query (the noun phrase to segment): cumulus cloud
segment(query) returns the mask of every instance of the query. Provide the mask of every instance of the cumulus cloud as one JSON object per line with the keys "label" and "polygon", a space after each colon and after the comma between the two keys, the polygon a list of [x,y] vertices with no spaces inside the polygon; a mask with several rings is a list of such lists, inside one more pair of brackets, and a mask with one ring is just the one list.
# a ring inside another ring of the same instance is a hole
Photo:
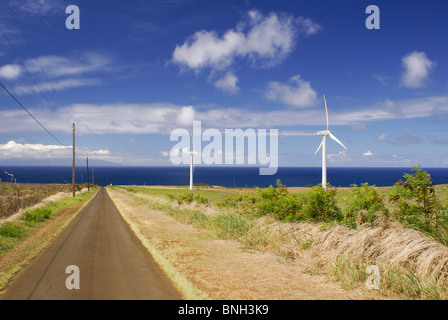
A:
{"label": "cumulus cloud", "polygon": [[225,68],[232,64],[237,57],[244,58],[249,58],[256,62],[262,61],[267,65],[275,65],[286,55],[292,51],[295,38],[300,31],[307,36],[316,33],[321,27],[309,19],[301,17],[296,19],[291,16],[283,16],[273,13],[267,16],[263,16],[260,12],[253,10],[247,14],[247,19],[239,23],[235,29],[230,29],[221,36],[215,31],[208,31],[202,30],[189,37],[185,43],[176,47],[173,53],[173,62],[198,70],[205,67],[220,69]]}
{"label": "cumulus cloud", "polygon": [[11,79],[15,79],[19,77],[21,73],[21,68],[19,65],[13,64],[10,64],[0,67],[0,78]]}
{"label": "cumulus cloud", "polygon": [[265,95],[266,98],[273,101],[282,103],[289,106],[296,107],[308,107],[314,105],[316,101],[317,94],[312,88],[309,82],[305,81],[301,79],[300,74],[290,78],[286,84],[278,82],[270,82],[267,87]]}
{"label": "cumulus cloud", "polygon": [[195,116],[195,111],[193,107],[191,106],[183,106],[185,107],[181,107],[176,120],[177,120],[177,124],[181,125],[182,126],[191,126],[194,120]]}
{"label": "cumulus cloud", "polygon": [[233,72],[229,71],[220,79],[214,83],[215,87],[224,91],[231,94],[237,94],[239,90],[238,85],[237,87],[238,78]]}
{"label": "cumulus cloud", "polygon": [[69,158],[69,151],[66,147],[59,145],[26,144],[17,143],[12,140],[4,144],[0,144],[0,159],[14,159],[31,158],[35,159],[50,158]]}
{"label": "cumulus cloud", "polygon": [[[310,19],[302,17],[296,18],[290,15],[281,15],[273,12],[266,16],[256,10],[252,10],[233,29],[229,29],[221,35],[215,31],[201,30],[192,35],[181,45],[177,45],[172,55],[172,61],[180,66],[197,71],[207,68],[224,72],[228,70],[238,59],[249,61],[252,66],[263,67],[272,67],[281,63],[288,54],[292,52],[295,46],[295,41],[298,35],[309,36],[318,32],[322,28]],[[236,83],[237,78],[233,72],[227,74],[215,83],[215,87],[233,94],[237,91]]]}
{"label": "cumulus cloud", "polygon": [[425,86],[427,79],[428,81],[429,71],[435,66],[435,62],[428,59],[426,53],[414,51],[414,52],[408,54],[402,58],[402,65],[404,69],[402,76],[401,81],[402,86],[409,88],[419,88]]}

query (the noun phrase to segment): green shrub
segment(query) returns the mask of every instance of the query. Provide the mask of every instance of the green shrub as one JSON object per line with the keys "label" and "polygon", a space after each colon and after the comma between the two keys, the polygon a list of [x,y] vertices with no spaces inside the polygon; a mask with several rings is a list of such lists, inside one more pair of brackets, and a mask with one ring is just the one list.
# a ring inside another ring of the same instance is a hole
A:
{"label": "green shrub", "polygon": [[26,236],[26,232],[25,227],[16,223],[12,222],[4,222],[4,223],[0,225],[0,236],[3,237],[15,238],[20,239],[25,237]]}
{"label": "green shrub", "polygon": [[271,214],[277,219],[282,220],[291,221],[300,219],[301,214],[300,214],[302,206],[302,200],[300,196],[296,194],[290,194],[285,186],[281,182],[280,180],[277,180],[277,189],[271,186],[265,189],[257,189],[258,201],[254,201],[254,203],[257,213],[262,215]]}
{"label": "green shrub", "polygon": [[195,194],[191,192],[186,193],[178,195],[169,194],[167,195],[168,199],[172,200],[176,200],[179,205],[183,204],[184,202],[188,204],[192,203],[194,201],[198,202],[196,203],[206,204],[208,203],[208,199],[204,197],[199,194]]}
{"label": "green shrub", "polygon": [[382,215],[387,217],[389,212],[385,205],[382,197],[374,186],[369,186],[367,182],[358,187],[357,185],[352,185],[351,191],[352,195],[348,202],[345,217],[346,224],[352,227],[356,227],[356,225],[367,223],[373,223]]}
{"label": "green shrub", "polygon": [[208,203],[208,199],[204,197],[199,194],[196,194],[193,199],[198,203],[202,204],[206,204]]}
{"label": "green shrub", "polygon": [[442,206],[437,198],[436,191],[432,180],[428,172],[421,169],[419,165],[411,168],[414,174],[404,174],[404,181],[400,180],[394,185],[393,190],[390,196],[390,201],[396,205],[396,209],[394,213],[395,219],[408,226],[432,236],[440,241],[447,242],[448,228],[448,219],[446,215],[443,211]]}
{"label": "green shrub", "polygon": [[336,193],[336,189],[329,186],[326,191],[322,186],[320,185],[312,187],[310,191],[303,195],[303,200],[302,213],[303,217],[316,221],[325,221],[327,222],[336,220],[337,221],[342,220],[343,216],[340,209],[337,205],[335,197]]}
{"label": "green shrub", "polygon": [[51,209],[49,208],[44,207],[42,208],[38,208],[31,211],[27,211],[20,216],[20,219],[24,221],[27,225],[32,226],[36,223],[41,222],[52,217],[53,213]]}

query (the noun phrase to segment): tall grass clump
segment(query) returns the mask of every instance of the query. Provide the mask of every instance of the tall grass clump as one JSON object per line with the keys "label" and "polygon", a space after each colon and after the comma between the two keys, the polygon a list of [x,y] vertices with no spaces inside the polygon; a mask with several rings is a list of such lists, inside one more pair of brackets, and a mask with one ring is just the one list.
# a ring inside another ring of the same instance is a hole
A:
{"label": "tall grass clump", "polygon": [[211,219],[217,230],[219,235],[232,238],[242,236],[248,232],[251,226],[251,221],[246,217],[242,215],[229,213],[230,214],[220,214],[212,216]]}

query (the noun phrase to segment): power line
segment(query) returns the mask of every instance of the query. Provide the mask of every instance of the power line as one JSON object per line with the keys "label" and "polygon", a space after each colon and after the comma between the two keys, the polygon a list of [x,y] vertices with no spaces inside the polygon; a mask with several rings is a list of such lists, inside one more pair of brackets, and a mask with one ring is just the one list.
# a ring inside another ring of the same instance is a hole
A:
{"label": "power line", "polygon": [[14,53],[22,65],[24,69],[32,80],[40,93],[52,110],[56,113],[55,109],[54,108],[44,93],[41,89],[37,82],[31,74],[27,67],[26,66],[23,60],[18,53],[12,44],[9,39],[4,32],[3,29],[0,28],[0,32],[2,33],[4,37],[11,49]]}
{"label": "power line", "polygon": [[69,150],[72,151],[72,148],[67,147],[67,146],[63,143],[54,135],[41,123],[32,115],[30,111],[28,111],[26,107],[2,84],[4,83],[0,82],[0,86],[19,104],[35,121],[37,123],[51,136],[58,142],[63,146]]}
{"label": "power line", "polygon": [[[27,73],[34,83],[36,87],[47,103],[51,109],[58,117],[63,124],[64,122],[40,87],[26,66],[23,60],[18,53],[3,30],[0,27],[0,30],[11,49],[14,53],[20,62]],[[14,20],[23,37],[27,43],[29,48],[46,79],[50,87],[53,91],[61,103],[62,103],[61,99],[52,85],[47,75],[39,61],[36,54],[24,32],[19,23],[12,9],[7,0],[5,1]],[[12,94],[4,85],[0,83],[1,85],[11,96],[39,125],[57,141],[63,146],[69,150],[73,149],[66,146],[56,137],[48,130],[27,110]],[[81,165],[83,164],[76,153],[76,157]]]}
{"label": "power line", "polygon": [[[59,102],[63,103],[60,97],[57,93],[57,92],[52,85],[47,74],[39,61],[39,60],[36,53],[31,45],[31,44],[24,32],[19,22],[10,5],[8,1],[6,0],[5,0],[5,4],[6,3],[11,14],[17,26],[23,37],[34,57],[36,62],[39,66],[47,81],[47,82],[57,98],[58,98]],[[59,116],[53,108],[52,108],[55,113]],[[51,104],[50,107],[52,107]]]}

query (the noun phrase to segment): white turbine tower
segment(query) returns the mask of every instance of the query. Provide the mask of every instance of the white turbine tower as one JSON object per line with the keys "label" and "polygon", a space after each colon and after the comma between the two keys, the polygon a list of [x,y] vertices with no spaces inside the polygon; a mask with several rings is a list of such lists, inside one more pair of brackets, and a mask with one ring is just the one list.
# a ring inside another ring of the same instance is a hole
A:
{"label": "white turbine tower", "polygon": [[320,130],[317,134],[322,136],[322,141],[319,147],[316,151],[315,154],[317,154],[321,147],[322,149],[322,186],[326,191],[327,185],[327,171],[326,160],[327,156],[326,151],[326,140],[327,136],[328,136],[339,144],[345,149],[347,150],[347,148],[329,131],[329,127],[328,112],[325,96],[325,94],[323,97],[324,99],[326,115],[327,126],[327,130],[321,131]]}
{"label": "white turbine tower", "polygon": [[193,143],[193,147],[192,151],[190,151],[190,184],[190,190],[193,190],[193,174],[194,170],[193,168],[194,162],[194,158],[197,153],[194,150],[194,141]]}

